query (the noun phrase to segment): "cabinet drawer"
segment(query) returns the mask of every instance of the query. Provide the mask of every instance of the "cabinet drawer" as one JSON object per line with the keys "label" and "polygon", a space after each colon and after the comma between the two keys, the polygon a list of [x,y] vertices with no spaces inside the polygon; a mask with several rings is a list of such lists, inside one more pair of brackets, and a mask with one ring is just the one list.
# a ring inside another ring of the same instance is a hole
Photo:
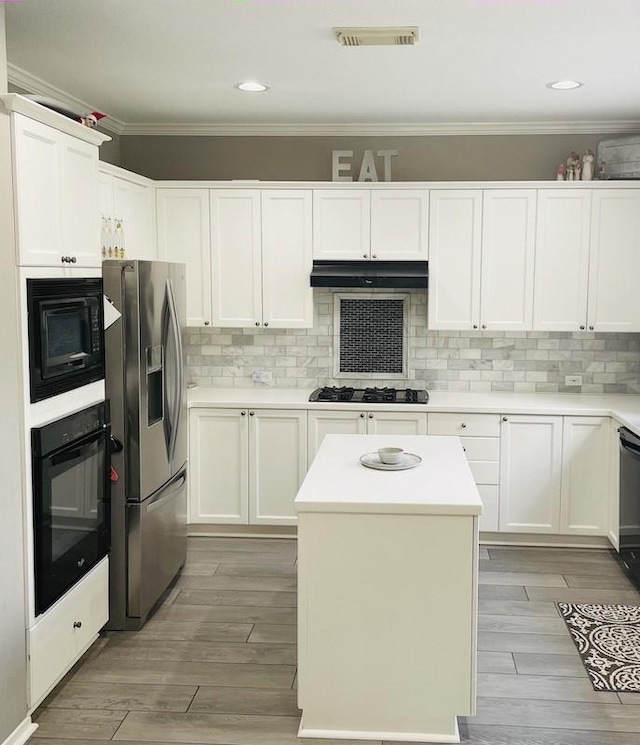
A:
{"label": "cabinet drawer", "polygon": [[488,485],[492,484],[496,486],[499,482],[499,462],[481,461],[469,461],[469,466],[476,484]]}
{"label": "cabinet drawer", "polygon": [[500,415],[484,414],[463,414],[429,413],[428,420],[428,435],[447,435],[479,437],[500,437]]}
{"label": "cabinet drawer", "polygon": [[499,461],[500,445],[499,438],[490,438],[462,437],[461,441],[466,453],[466,456],[469,461]]}
{"label": "cabinet drawer", "polygon": [[483,506],[483,513],[480,517],[479,522],[479,531],[498,531],[499,524],[498,515],[498,485],[479,485],[478,490]]}
{"label": "cabinet drawer", "polygon": [[[73,588],[45,613],[36,620],[35,625],[28,630],[29,666],[29,707],[37,705],[58,680],[66,673],[108,620],[108,559],[105,558]],[[74,623],[81,623],[80,628],[74,628]]]}

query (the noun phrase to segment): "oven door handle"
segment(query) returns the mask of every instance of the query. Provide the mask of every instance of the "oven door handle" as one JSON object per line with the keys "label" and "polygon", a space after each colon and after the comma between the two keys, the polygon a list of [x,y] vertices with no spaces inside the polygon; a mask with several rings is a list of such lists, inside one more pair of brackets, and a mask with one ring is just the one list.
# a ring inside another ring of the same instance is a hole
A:
{"label": "oven door handle", "polygon": [[621,449],[627,452],[636,458],[640,459],[640,448],[626,440],[622,438],[620,440],[620,445]]}

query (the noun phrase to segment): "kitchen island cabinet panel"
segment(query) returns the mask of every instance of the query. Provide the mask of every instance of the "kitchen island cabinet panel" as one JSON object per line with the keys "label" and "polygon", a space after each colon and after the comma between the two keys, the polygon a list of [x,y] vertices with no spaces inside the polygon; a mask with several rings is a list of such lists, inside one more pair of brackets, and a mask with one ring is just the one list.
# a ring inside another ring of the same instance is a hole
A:
{"label": "kitchen island cabinet panel", "polygon": [[565,534],[590,535],[605,535],[607,526],[610,479],[610,453],[609,444],[610,436],[609,419],[604,417],[563,417],[563,458],[561,512],[561,532]]}
{"label": "kitchen island cabinet panel", "polygon": [[187,268],[186,279],[187,326],[210,326],[212,317],[211,298],[211,265],[209,203],[209,193],[207,189],[170,189],[160,188],[156,192],[157,208],[158,251],[160,260],[185,262]]}
{"label": "kitchen island cabinet panel", "polygon": [[502,432],[500,476],[500,530],[510,532],[547,533],[560,533],[561,472],[562,468],[562,417],[513,415],[503,418]]}

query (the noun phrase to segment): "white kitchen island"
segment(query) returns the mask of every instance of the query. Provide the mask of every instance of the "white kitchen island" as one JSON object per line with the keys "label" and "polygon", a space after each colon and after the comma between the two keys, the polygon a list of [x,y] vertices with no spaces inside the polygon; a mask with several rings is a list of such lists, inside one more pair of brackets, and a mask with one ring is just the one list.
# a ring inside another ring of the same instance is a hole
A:
{"label": "white kitchen island", "polygon": [[[330,435],[325,438],[295,500],[298,516],[298,614],[298,704],[302,711],[299,737],[436,742],[459,742],[457,716],[475,714],[478,522],[483,507],[458,437],[419,436]],[[384,446],[398,446],[423,458],[416,468],[400,471],[380,471],[362,467],[359,457]]]}

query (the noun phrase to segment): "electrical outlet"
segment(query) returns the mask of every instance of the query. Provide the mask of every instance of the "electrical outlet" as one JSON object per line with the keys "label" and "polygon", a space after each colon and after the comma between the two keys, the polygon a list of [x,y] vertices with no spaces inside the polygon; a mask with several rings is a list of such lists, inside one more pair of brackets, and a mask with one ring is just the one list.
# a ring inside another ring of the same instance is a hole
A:
{"label": "electrical outlet", "polygon": [[565,386],[569,387],[572,386],[582,386],[582,375],[566,375],[565,378]]}
{"label": "electrical outlet", "polygon": [[257,383],[271,385],[273,384],[273,375],[271,371],[254,371],[252,374],[252,382]]}

